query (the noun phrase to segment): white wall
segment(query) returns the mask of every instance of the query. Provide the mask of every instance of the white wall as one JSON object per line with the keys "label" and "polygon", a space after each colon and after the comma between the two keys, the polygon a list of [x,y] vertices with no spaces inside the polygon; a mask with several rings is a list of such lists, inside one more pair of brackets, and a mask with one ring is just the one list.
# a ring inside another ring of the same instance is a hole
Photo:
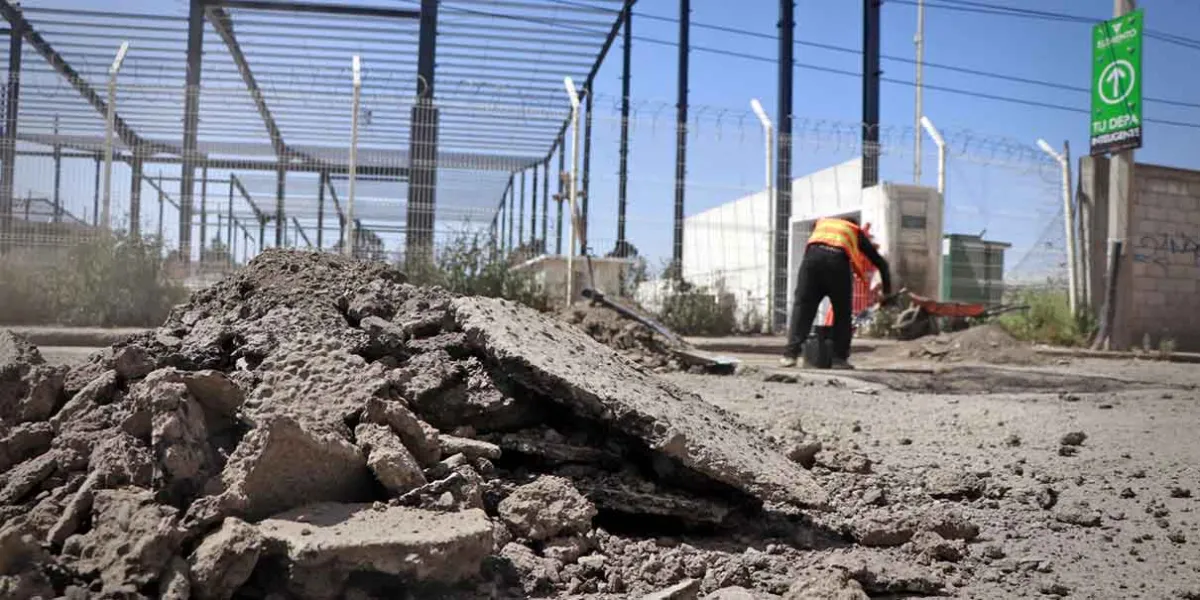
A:
{"label": "white wall", "polygon": [[[771,231],[773,220],[769,199],[764,190],[685,218],[683,272],[685,279],[696,284],[713,286],[722,279],[725,290],[735,295],[738,301],[738,315],[741,319],[749,310],[766,317],[770,273]],[[793,180],[792,197],[792,215],[828,215],[857,210],[862,197],[861,182],[861,159],[855,159]]]}

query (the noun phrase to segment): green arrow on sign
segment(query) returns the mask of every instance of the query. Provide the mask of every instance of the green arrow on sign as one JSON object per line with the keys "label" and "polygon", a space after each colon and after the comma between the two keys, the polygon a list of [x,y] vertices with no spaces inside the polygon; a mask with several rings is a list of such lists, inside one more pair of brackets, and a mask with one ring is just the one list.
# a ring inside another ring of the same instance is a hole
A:
{"label": "green arrow on sign", "polygon": [[1093,66],[1090,134],[1092,155],[1140,148],[1142,144],[1142,107],[1141,58],[1142,52],[1143,8],[1097,25],[1093,28]]}

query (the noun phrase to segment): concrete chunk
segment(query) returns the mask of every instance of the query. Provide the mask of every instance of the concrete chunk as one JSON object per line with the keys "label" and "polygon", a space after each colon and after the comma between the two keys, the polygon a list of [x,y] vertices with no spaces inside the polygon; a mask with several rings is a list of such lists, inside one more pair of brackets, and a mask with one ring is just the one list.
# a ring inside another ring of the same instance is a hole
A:
{"label": "concrete chunk", "polygon": [[308,598],[334,598],[340,595],[346,579],[351,572],[375,572],[423,582],[457,583],[478,576],[482,560],[492,552],[493,538],[491,525],[484,511],[475,509],[449,514],[404,507],[377,508],[370,504],[343,504],[321,503],[283,513],[262,521],[258,527],[266,542],[266,553],[283,559],[290,571],[290,586],[297,595]]}
{"label": "concrete chunk", "polygon": [[427,483],[420,466],[394,433],[387,426],[365,423],[356,427],[355,434],[359,447],[367,454],[367,465],[380,483],[394,496],[402,494]]}
{"label": "concrete chunk", "polygon": [[228,600],[250,576],[258,560],[263,544],[263,539],[257,528],[237,518],[228,518],[218,530],[204,539],[191,555],[189,570],[193,593],[198,600]]}
{"label": "concrete chunk", "polygon": [[730,414],[635,367],[581,331],[566,324],[545,319],[535,311],[503,300],[465,297],[452,301],[457,320],[472,346],[481,351],[522,384],[563,405],[581,417],[597,420],[645,442],[651,450],[669,456],[692,470],[765,501],[812,507],[826,506],[828,497],[809,473],[766,444],[760,437]]}
{"label": "concrete chunk", "polygon": [[540,477],[532,483],[519,487],[499,504],[499,513],[501,518],[515,534],[537,541],[551,538],[560,534],[583,533],[591,529],[591,520],[597,513],[595,506],[578,492],[566,478],[546,475]]}

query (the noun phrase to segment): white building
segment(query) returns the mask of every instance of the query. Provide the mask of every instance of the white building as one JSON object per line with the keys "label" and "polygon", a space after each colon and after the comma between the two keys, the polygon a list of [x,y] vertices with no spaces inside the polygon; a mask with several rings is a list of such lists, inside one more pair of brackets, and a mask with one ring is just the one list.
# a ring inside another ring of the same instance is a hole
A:
{"label": "white building", "polygon": [[[861,187],[861,159],[855,159],[793,180],[792,186],[789,263],[789,306],[776,308],[789,310],[796,270],[803,255],[808,234],[815,220],[823,217],[853,215],[860,216],[864,224],[869,224],[883,255],[889,259],[897,288],[904,284],[915,292],[936,297],[939,289],[943,201],[934,189],[919,186],[884,183],[865,190]],[[773,216],[767,191],[761,191],[684,218],[683,279],[695,284],[721,289],[736,296],[740,318],[748,314],[767,315],[769,291]],[[650,281],[639,293],[639,300],[649,308],[654,308],[661,285]]]}

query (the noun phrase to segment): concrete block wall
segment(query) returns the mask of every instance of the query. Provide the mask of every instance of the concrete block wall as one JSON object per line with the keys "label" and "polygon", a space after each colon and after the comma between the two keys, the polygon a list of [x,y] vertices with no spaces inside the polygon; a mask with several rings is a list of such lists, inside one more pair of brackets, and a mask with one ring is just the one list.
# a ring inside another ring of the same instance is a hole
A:
{"label": "concrete block wall", "polygon": [[1200,350],[1200,310],[1196,307],[1200,296],[1200,172],[1150,165],[1138,164],[1135,171],[1136,193],[1130,212],[1129,262],[1131,291],[1125,336],[1133,345],[1141,345],[1148,335],[1152,346],[1157,347],[1162,339],[1172,339],[1179,350]]}

